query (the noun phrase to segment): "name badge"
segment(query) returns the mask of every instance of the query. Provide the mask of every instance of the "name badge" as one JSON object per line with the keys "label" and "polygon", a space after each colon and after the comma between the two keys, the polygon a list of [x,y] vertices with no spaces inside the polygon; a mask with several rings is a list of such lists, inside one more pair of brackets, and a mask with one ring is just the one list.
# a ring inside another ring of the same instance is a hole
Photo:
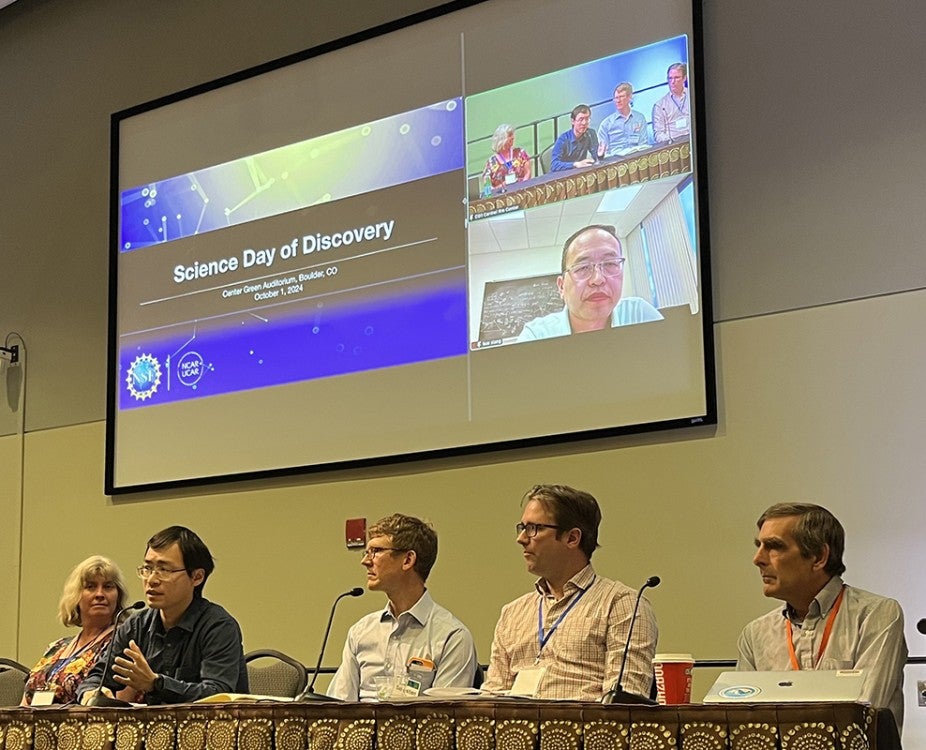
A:
{"label": "name badge", "polygon": [[542,680],[547,668],[546,666],[533,666],[521,670],[517,674],[509,694],[514,695],[528,697],[536,697]]}
{"label": "name badge", "polygon": [[685,129],[688,125],[688,119],[685,117],[681,117],[675,121],[675,126],[680,129]]}
{"label": "name badge", "polygon": [[56,695],[54,691],[44,690],[46,691],[36,691],[33,695],[31,702],[31,706],[49,706],[53,704]]}
{"label": "name badge", "polygon": [[517,176],[513,173],[510,172],[505,175],[505,184],[508,185],[514,184],[517,180]]}
{"label": "name badge", "polygon": [[417,697],[421,692],[421,683],[411,677],[407,677],[403,680],[397,680],[392,693],[392,697]]}

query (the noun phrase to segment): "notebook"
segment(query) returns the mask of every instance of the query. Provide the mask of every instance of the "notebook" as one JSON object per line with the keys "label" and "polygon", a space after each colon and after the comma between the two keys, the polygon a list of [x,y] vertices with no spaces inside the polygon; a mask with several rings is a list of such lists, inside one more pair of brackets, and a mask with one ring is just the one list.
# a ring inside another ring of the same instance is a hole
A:
{"label": "notebook", "polygon": [[863,670],[800,670],[796,671],[769,671],[765,672],[731,671],[722,672],[704,699],[703,703],[767,703],[808,702],[854,702],[858,700],[863,684]]}

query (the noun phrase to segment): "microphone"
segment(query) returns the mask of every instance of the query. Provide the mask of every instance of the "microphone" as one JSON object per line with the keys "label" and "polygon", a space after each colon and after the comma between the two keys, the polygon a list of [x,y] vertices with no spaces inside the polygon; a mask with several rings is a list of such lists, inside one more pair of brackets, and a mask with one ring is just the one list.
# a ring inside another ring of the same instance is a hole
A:
{"label": "microphone", "polygon": [[610,690],[602,696],[601,703],[606,704],[618,703],[623,704],[648,705],[656,705],[656,702],[649,698],[630,693],[624,690],[622,683],[634,625],[636,620],[639,606],[644,590],[648,588],[655,588],[662,582],[658,576],[650,576],[638,591],[630,624],[617,680]]}
{"label": "microphone", "polygon": [[926,635],[926,618],[923,618],[918,622],[917,627],[918,631],[922,634]]}
{"label": "microphone", "polygon": [[362,587],[355,587],[348,591],[341,594],[335,599],[331,609],[321,646],[320,652],[317,663],[314,669],[311,681],[305,689],[293,700],[297,702],[310,701],[314,700],[323,701],[327,701],[338,700],[329,696],[314,692],[314,685],[320,672],[322,661],[329,636],[336,608],[339,601],[347,596],[356,597],[360,596],[366,592]]}
{"label": "microphone", "polygon": [[[106,696],[103,692],[103,688],[106,678],[110,674],[115,654],[115,631],[113,637],[107,650],[107,658],[97,694],[90,701],[88,705],[99,707],[127,707],[131,705],[128,702]],[[117,630],[123,616],[130,612],[144,608],[146,604],[142,601],[137,601],[132,604],[120,610],[116,615],[114,621],[114,626]]]}

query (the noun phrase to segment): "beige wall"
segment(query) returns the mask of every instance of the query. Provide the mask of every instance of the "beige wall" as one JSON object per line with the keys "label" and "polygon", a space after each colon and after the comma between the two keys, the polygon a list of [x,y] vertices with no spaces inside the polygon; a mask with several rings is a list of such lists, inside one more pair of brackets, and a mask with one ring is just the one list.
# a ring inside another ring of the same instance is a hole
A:
{"label": "beige wall", "polygon": [[[520,494],[535,481],[573,482],[600,497],[605,518],[596,564],[602,573],[635,585],[653,573],[665,582],[651,594],[661,625],[660,650],[691,650],[699,659],[735,657],[735,638],[744,621],[768,609],[750,564],[754,518],[770,501],[804,498],[828,504],[848,527],[848,581],[897,597],[906,606],[911,654],[926,652],[913,624],[926,613],[926,592],[917,577],[924,567],[923,451],[926,291],[925,215],[922,206],[926,153],[919,146],[926,100],[908,92],[921,47],[906,38],[926,23],[926,5],[910,2],[884,4],[872,18],[869,4],[829,0],[762,4],[706,0],[705,22],[715,299],[720,425],[703,430],[307,478],[303,480],[111,501],[102,494],[106,285],[98,270],[106,264],[109,113],[431,4],[282,0],[272,3],[163,0],[153,18],[148,4],[98,0],[21,0],[0,12],[0,162],[4,183],[0,212],[0,338],[15,329],[27,343],[25,470],[20,482],[19,412],[0,400],[0,650],[29,663],[58,632],[53,615],[63,576],[76,561],[95,551],[113,556],[127,570],[136,565],[153,530],[181,522],[202,533],[219,564],[206,593],[239,616],[248,648],[277,647],[313,663],[332,598],[362,580],[357,554],[343,548],[344,519],[402,511],[429,517],[441,533],[442,550],[430,584],[436,597],[470,624],[485,661],[499,606],[531,585],[512,538]],[[334,664],[348,623],[382,603],[369,595],[342,602],[325,664]],[[907,719],[908,741],[923,721],[912,708]]]}
{"label": "beige wall", "polygon": [[[691,650],[699,659],[735,658],[735,638],[744,621],[768,609],[751,562],[754,519],[767,504],[782,498],[811,498],[828,504],[847,526],[849,580],[910,602],[923,602],[896,571],[896,557],[882,554],[884,539],[904,540],[910,571],[926,566],[926,553],[915,543],[922,530],[900,519],[922,517],[913,487],[924,479],[919,438],[926,410],[919,396],[926,356],[915,321],[926,315],[926,293],[918,292],[718,325],[722,423],[719,430],[617,449],[602,442],[581,453],[525,454],[487,465],[431,464],[406,475],[357,472],[341,480],[113,502],[102,493],[103,422],[27,434],[19,654],[27,660],[58,632],[52,618],[61,581],[72,563],[93,552],[105,552],[129,570],[141,560],[147,535],[171,523],[187,524],[202,534],[219,562],[206,592],[234,612],[243,625],[247,648],[277,647],[313,663],[333,596],[363,581],[358,555],[343,546],[344,519],[363,516],[372,520],[397,509],[431,519],[441,534],[442,550],[430,584],[435,596],[470,624],[485,660],[499,606],[530,585],[512,533],[522,492],[536,481],[561,481],[587,488],[602,500],[604,521],[596,564],[602,573],[635,585],[655,573],[665,582],[651,594],[661,625],[660,650]],[[374,594],[342,602],[326,664],[333,664],[348,623],[383,602]],[[4,460],[16,461],[11,438],[0,441]],[[865,340],[866,357],[875,364],[859,368],[857,343]]]}

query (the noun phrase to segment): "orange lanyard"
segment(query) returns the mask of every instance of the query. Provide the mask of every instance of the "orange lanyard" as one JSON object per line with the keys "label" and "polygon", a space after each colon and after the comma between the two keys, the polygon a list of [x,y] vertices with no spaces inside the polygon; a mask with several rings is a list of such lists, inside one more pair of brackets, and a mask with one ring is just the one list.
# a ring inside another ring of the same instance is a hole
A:
{"label": "orange lanyard", "polygon": [[[814,669],[819,662],[827,646],[836,616],[840,608],[845,592],[845,583],[843,586],[828,616],[822,639],[814,663]],[[790,620],[786,618],[786,629],[789,652],[792,669],[800,671],[801,667],[797,659],[793,643],[792,624]]]}

